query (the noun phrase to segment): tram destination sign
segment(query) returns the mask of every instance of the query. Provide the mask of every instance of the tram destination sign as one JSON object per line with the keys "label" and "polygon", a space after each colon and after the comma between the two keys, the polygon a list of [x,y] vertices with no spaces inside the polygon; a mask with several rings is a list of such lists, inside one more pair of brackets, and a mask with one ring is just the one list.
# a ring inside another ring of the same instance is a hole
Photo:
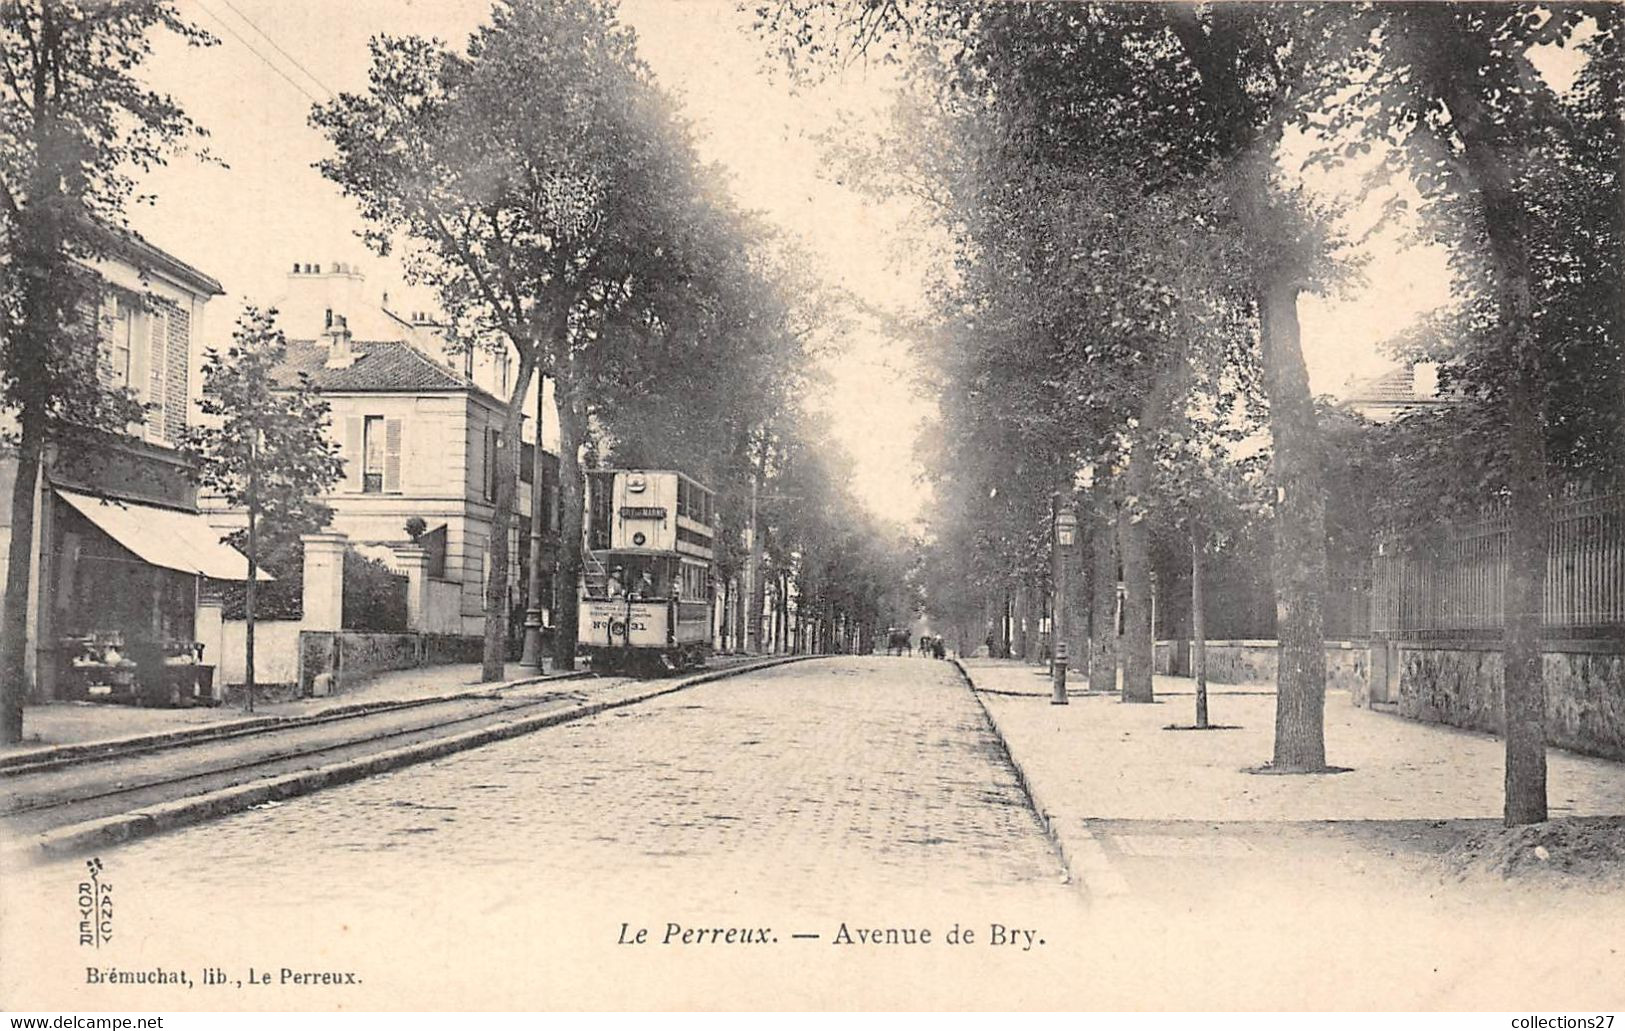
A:
{"label": "tram destination sign", "polygon": [[652,519],[665,520],[667,516],[667,508],[663,506],[621,506],[619,515],[624,519]]}

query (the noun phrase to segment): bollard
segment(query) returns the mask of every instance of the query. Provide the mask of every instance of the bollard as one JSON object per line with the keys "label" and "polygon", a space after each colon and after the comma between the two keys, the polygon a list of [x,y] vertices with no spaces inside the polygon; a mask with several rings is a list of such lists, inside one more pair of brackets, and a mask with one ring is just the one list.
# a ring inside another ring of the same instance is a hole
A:
{"label": "bollard", "polygon": [[1068,661],[1066,641],[1058,641],[1055,646],[1052,668],[1052,687],[1053,691],[1051,705],[1068,705],[1066,690],[1067,668]]}

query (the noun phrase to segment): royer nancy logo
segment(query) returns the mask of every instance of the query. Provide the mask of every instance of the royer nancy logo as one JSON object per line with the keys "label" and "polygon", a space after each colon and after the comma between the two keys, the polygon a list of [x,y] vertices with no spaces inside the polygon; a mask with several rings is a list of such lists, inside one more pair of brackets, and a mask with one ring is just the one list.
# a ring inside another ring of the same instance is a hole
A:
{"label": "royer nancy logo", "polygon": [[99,857],[85,861],[89,878],[78,885],[77,901],[79,912],[79,945],[96,948],[111,942],[112,935],[113,902],[110,883],[102,879],[103,865]]}

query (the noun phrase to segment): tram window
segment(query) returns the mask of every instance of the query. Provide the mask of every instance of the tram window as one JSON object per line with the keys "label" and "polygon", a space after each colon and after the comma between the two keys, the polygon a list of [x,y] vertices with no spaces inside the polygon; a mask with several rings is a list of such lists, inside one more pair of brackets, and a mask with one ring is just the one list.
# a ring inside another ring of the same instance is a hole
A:
{"label": "tram window", "polygon": [[704,600],[704,590],[703,586],[705,570],[701,567],[685,564],[681,570],[681,592],[680,597],[685,600]]}

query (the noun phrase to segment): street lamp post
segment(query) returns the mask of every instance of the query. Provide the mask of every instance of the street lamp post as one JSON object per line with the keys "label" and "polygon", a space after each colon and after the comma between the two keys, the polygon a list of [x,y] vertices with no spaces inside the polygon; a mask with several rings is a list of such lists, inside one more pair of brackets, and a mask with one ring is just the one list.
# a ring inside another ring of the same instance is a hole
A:
{"label": "street lamp post", "polygon": [[1066,686],[1068,658],[1065,634],[1065,618],[1067,587],[1068,556],[1075,542],[1077,519],[1070,506],[1063,507],[1058,504],[1055,517],[1054,540],[1056,554],[1051,629],[1053,646],[1052,693],[1051,705],[1067,705]]}
{"label": "street lamp post", "polygon": [[529,553],[527,567],[527,603],[520,666],[540,671],[544,669],[542,603],[542,549],[544,533],[544,516],[546,497],[542,443],[543,432],[543,409],[546,379],[542,376],[537,385],[536,439],[532,454],[531,508],[529,526]]}

